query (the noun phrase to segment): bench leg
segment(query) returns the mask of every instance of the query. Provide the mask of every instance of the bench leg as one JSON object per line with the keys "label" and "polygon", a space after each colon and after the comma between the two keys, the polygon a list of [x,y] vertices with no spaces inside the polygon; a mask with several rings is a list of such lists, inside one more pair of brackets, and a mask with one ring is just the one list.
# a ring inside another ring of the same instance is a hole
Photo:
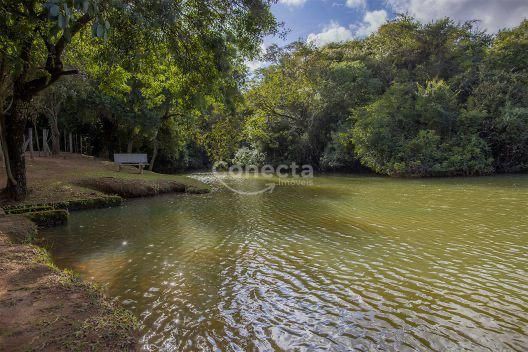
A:
{"label": "bench leg", "polygon": [[118,164],[118,172],[121,172],[121,166],[122,168],[121,164]]}
{"label": "bench leg", "polygon": [[140,173],[141,174],[143,174],[143,165],[141,164],[139,165]]}

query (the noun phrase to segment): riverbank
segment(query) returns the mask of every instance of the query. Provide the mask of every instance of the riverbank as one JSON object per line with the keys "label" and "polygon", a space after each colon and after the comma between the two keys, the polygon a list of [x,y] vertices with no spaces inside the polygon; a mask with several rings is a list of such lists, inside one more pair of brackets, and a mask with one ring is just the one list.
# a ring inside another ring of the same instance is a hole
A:
{"label": "riverbank", "polygon": [[[141,175],[136,167],[123,167],[119,173],[116,166],[113,162],[87,158],[76,154],[66,154],[56,158],[36,157],[32,160],[26,156],[29,196],[22,202],[13,202],[0,197],[0,207],[16,205],[37,205],[69,202],[102,198],[112,194],[125,198],[146,197],[169,192],[203,193],[209,191],[208,186],[194,179],[185,176],[175,175],[167,175],[146,171]],[[5,170],[0,170],[0,184],[3,188],[6,183]]]}
{"label": "riverbank", "polygon": [[[81,280],[73,273],[59,270],[51,261],[46,251],[31,244],[37,236],[37,228],[31,219],[40,226],[53,226],[67,221],[68,211],[118,206],[127,198],[148,197],[166,193],[206,193],[210,189],[204,184],[186,176],[164,175],[146,171],[141,175],[134,167],[124,167],[119,173],[114,163],[86,158],[79,155],[66,154],[56,158],[27,158],[27,168],[29,195],[23,202],[14,202],[2,197],[0,201],[0,330],[0,350],[13,351],[63,351],[82,350],[105,351],[134,351],[138,349],[138,335],[137,322],[130,312],[113,303],[96,287]],[[5,172],[0,169],[0,185],[5,186]]]}
{"label": "riverbank", "polygon": [[28,244],[28,240],[36,235],[36,226],[24,217],[0,215],[0,326],[2,327],[0,335],[0,351],[61,351],[84,350],[107,351],[136,351],[138,345],[137,322],[129,312],[119,307],[106,298],[98,288],[84,282],[72,273],[59,270],[51,262],[46,252],[38,247]]}

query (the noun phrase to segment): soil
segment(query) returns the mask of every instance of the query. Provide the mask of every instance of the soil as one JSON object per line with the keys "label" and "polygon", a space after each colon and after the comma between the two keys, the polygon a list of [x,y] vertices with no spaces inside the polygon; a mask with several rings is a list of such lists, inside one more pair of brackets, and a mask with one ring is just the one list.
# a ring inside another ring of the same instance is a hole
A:
{"label": "soil", "polygon": [[103,351],[136,351],[138,347],[137,324],[133,316],[125,310],[120,308],[104,296],[98,288],[83,282],[74,275],[57,269],[51,263],[46,253],[38,247],[23,243],[36,232],[34,225],[23,216],[0,216],[0,351],[84,351],[88,350]]}

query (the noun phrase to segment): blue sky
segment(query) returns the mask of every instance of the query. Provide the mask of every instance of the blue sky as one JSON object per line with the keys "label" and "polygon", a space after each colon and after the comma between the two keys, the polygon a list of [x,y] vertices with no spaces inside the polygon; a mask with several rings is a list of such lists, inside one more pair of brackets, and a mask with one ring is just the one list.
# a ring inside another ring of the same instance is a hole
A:
{"label": "blue sky", "polygon": [[[273,12],[279,21],[285,22],[286,29],[290,30],[286,42],[290,42],[299,39],[306,40],[309,35],[323,32],[332,25],[338,25],[349,30],[349,26],[361,24],[367,11],[385,10],[390,17],[393,13],[384,0],[355,1],[353,5],[351,0],[346,6],[347,0],[308,0],[303,2],[302,0],[286,0],[280,2],[273,6]],[[280,38],[267,38],[266,44],[273,43],[281,43]]]}
{"label": "blue sky", "polygon": [[304,40],[311,39],[317,44],[323,45],[330,41],[337,41],[349,39],[353,37],[363,37],[374,31],[387,19],[393,18],[396,13],[408,13],[423,21],[429,21],[447,16],[459,21],[474,19],[482,20],[480,26],[490,32],[495,32],[500,29],[517,25],[523,19],[528,18],[528,0],[280,0],[271,8],[279,21],[285,22],[286,28],[291,30],[285,42],[276,37],[265,39],[266,46],[272,43],[284,44],[299,39]]}
{"label": "blue sky", "polygon": [[[285,23],[285,28],[290,30],[285,41],[276,36],[265,38],[263,50],[268,46],[275,43],[281,46],[299,39],[321,46],[331,42],[340,42],[356,38],[364,37],[374,32],[388,19],[394,18],[396,13],[407,13],[422,21],[427,22],[446,17],[462,22],[469,20],[480,20],[479,28],[495,34],[499,29],[515,27],[524,19],[528,19],[528,0],[280,0],[271,8],[278,20]],[[251,71],[267,64],[256,60],[247,63]]]}

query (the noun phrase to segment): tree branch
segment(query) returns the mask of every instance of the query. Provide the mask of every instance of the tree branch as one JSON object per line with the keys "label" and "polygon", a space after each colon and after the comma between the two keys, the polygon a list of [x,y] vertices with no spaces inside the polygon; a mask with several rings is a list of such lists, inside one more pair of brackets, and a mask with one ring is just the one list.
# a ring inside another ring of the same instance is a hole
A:
{"label": "tree branch", "polygon": [[11,100],[8,106],[3,112],[3,114],[7,114],[7,113],[11,108],[13,104],[14,100],[14,98],[12,95]]}
{"label": "tree branch", "polygon": [[[48,57],[46,61],[45,70],[49,73],[50,77],[41,77],[24,83],[24,90],[33,96],[48,87],[55,82],[62,76],[69,75],[78,74],[78,70],[63,70],[62,55],[67,44],[67,40],[64,33],[55,45],[51,45],[49,41],[44,37],[41,39],[43,39],[48,52]],[[70,28],[70,32],[72,37],[76,34],[87,24],[93,19],[89,14],[83,14]]]}
{"label": "tree branch", "polygon": [[[70,28],[71,37],[75,36],[81,29],[93,19],[88,13],[86,13],[77,20]],[[60,39],[59,39],[55,45],[55,49],[56,59],[60,59],[63,52],[65,48],[65,46],[67,42],[66,38],[63,34]]]}

